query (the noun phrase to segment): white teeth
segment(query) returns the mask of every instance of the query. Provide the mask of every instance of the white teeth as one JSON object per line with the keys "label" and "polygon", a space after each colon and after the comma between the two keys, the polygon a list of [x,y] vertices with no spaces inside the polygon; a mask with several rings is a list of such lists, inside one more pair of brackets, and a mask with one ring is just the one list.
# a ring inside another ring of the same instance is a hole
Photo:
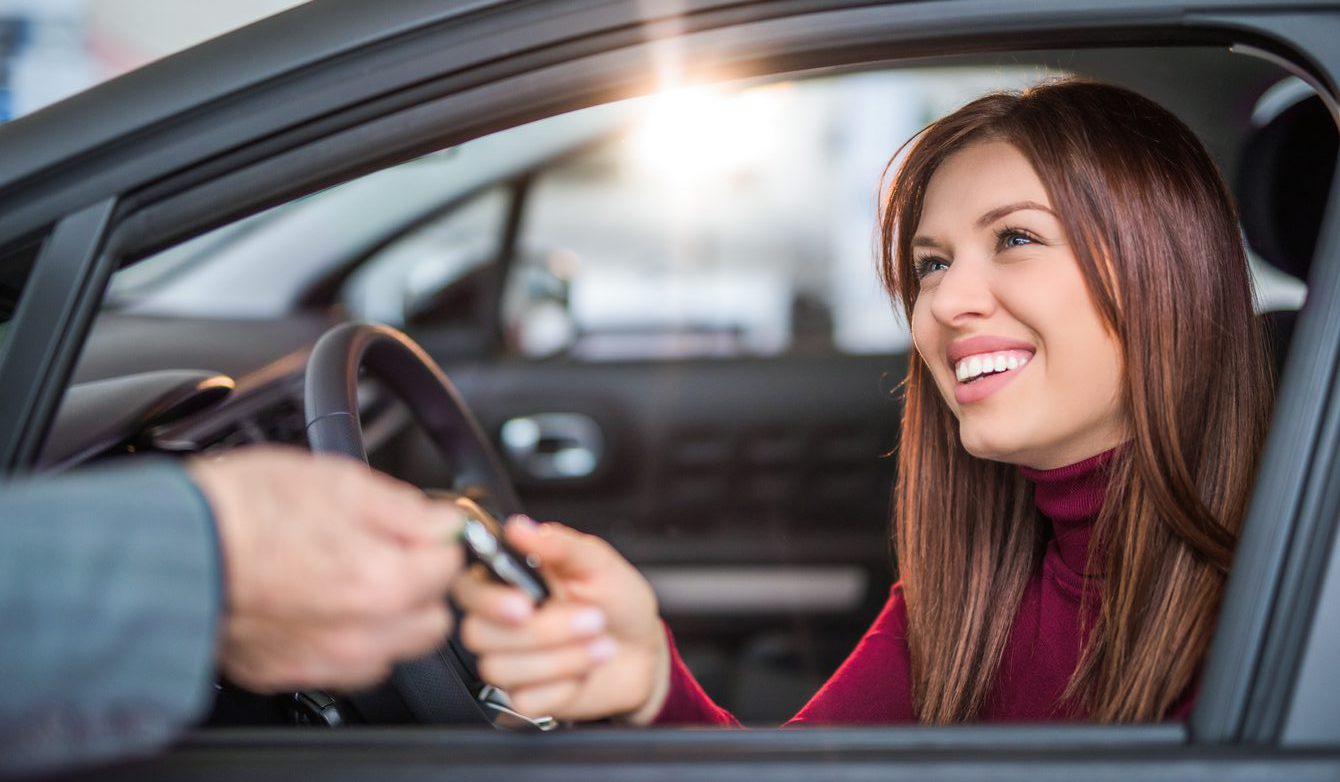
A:
{"label": "white teeth", "polygon": [[969,381],[987,373],[998,373],[1017,369],[1024,366],[1028,363],[1030,356],[1026,351],[1018,350],[1010,350],[987,354],[981,354],[967,357],[959,361],[954,368],[956,379],[960,382]]}

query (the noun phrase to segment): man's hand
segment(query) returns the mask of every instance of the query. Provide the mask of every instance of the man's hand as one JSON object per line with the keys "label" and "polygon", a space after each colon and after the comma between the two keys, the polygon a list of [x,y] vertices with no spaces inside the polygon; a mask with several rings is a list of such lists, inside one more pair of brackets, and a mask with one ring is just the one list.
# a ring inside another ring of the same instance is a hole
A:
{"label": "man's hand", "polygon": [[395,662],[424,654],[443,643],[452,626],[444,595],[462,563],[462,548],[454,542],[462,517],[449,505],[431,502],[421,492],[351,460],[274,447],[238,450],[216,460],[201,457],[187,467],[209,501],[219,530],[225,574],[226,604],[220,636],[219,665],[233,682],[259,693],[317,687],[346,690],[372,684],[386,677]]}

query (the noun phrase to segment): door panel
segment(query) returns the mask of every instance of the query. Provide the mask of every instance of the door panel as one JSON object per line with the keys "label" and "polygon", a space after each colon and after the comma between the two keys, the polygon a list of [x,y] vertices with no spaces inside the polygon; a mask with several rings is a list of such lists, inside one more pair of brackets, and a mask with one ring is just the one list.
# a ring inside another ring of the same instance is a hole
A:
{"label": "door panel", "polygon": [[582,415],[600,427],[605,452],[589,477],[541,480],[513,470],[526,508],[535,518],[558,520],[608,539],[650,579],[686,659],[709,691],[742,719],[774,724],[793,714],[850,650],[886,598],[892,575],[888,537],[888,505],[893,475],[899,405],[890,390],[905,371],[904,356],[820,357],[604,364],[512,362],[446,366],[449,375],[501,450],[504,423],[520,418],[557,413]]}
{"label": "door panel", "polygon": [[637,563],[662,565],[731,564],[856,563],[875,566],[887,563],[887,513],[896,441],[898,406],[889,390],[905,370],[905,356],[827,357],[594,365],[573,363],[541,364],[519,361],[490,365],[448,365],[449,373],[485,428],[505,451],[501,433],[506,421],[543,414],[574,413],[595,421],[605,440],[605,452],[589,477],[539,479],[513,470],[530,513],[539,518],[558,519],[609,539]]}

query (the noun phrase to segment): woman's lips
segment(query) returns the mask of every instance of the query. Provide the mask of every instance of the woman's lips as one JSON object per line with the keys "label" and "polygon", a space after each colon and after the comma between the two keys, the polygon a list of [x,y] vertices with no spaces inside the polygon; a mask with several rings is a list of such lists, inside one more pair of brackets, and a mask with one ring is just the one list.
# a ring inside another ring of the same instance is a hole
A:
{"label": "woman's lips", "polygon": [[1007,351],[1023,351],[1031,356],[1036,350],[1035,346],[1028,342],[1021,340],[991,335],[979,335],[971,337],[966,337],[955,340],[948,345],[946,352],[946,357],[951,367],[956,367],[961,361],[970,356]]}
{"label": "woman's lips", "polygon": [[956,382],[954,388],[955,399],[959,405],[966,405],[981,401],[1009,383],[1022,372],[1028,369],[1030,362],[1016,368],[981,377],[971,382]]}

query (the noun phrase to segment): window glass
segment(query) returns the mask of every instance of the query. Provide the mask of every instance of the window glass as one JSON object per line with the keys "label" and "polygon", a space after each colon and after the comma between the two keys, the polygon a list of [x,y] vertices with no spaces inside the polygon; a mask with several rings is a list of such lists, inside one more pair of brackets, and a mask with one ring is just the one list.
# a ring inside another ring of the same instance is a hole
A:
{"label": "window glass", "polygon": [[[253,215],[128,266],[113,276],[107,306],[146,314],[257,318],[282,317],[311,304],[339,303],[357,317],[404,327],[439,325],[456,283],[490,263],[510,260],[499,323],[510,353],[527,357],[566,356],[580,360],[752,356],[804,353],[882,354],[906,351],[910,337],[875,275],[876,213],[880,175],[892,150],[924,125],[987,91],[1020,88],[1064,73],[1054,67],[989,65],[890,70],[754,85],[724,85],[682,90],[578,111],[487,136]],[[1306,291],[1301,282],[1252,257],[1260,310],[1295,309]],[[500,258],[511,189],[510,181],[532,174],[514,260]],[[28,263],[0,266],[0,324],[7,320]],[[1267,92],[1254,114],[1266,115],[1308,88],[1289,78]],[[310,299],[314,290],[347,277],[333,301]]]}
{"label": "window glass", "polygon": [[514,181],[528,171],[570,154],[613,125],[627,109],[616,104],[534,123],[420,157],[262,212],[195,238],[118,271],[112,281],[108,306],[131,314],[252,319],[283,318],[305,309],[342,305],[357,316],[403,326],[435,323],[434,308],[456,292],[452,284],[482,264],[496,262]]}
{"label": "window glass", "polygon": [[529,196],[517,264],[504,298],[505,331],[512,351],[531,358],[561,354],[584,360],[764,356],[789,352],[896,353],[909,348],[908,332],[881,289],[875,270],[875,226],[879,176],[892,149],[927,123],[988,90],[1025,87],[1048,75],[1036,67],[991,67],[865,73],[756,86],[689,89],[640,100],[624,125],[587,151],[541,173]]}
{"label": "window glass", "polygon": [[230,243],[287,211],[292,204],[272,209],[238,221],[171,247],[137,263],[122,268],[113,274],[108,287],[107,300],[112,305],[132,300],[148,294],[180,273],[189,272],[193,266],[208,265],[216,254],[223,252]]}
{"label": "window glass", "polygon": [[451,209],[379,250],[353,273],[343,291],[342,299],[349,312],[359,318],[401,327],[439,323],[454,314],[439,306],[455,284],[471,272],[498,260],[509,200],[506,189],[498,187],[470,199],[462,206]]}

